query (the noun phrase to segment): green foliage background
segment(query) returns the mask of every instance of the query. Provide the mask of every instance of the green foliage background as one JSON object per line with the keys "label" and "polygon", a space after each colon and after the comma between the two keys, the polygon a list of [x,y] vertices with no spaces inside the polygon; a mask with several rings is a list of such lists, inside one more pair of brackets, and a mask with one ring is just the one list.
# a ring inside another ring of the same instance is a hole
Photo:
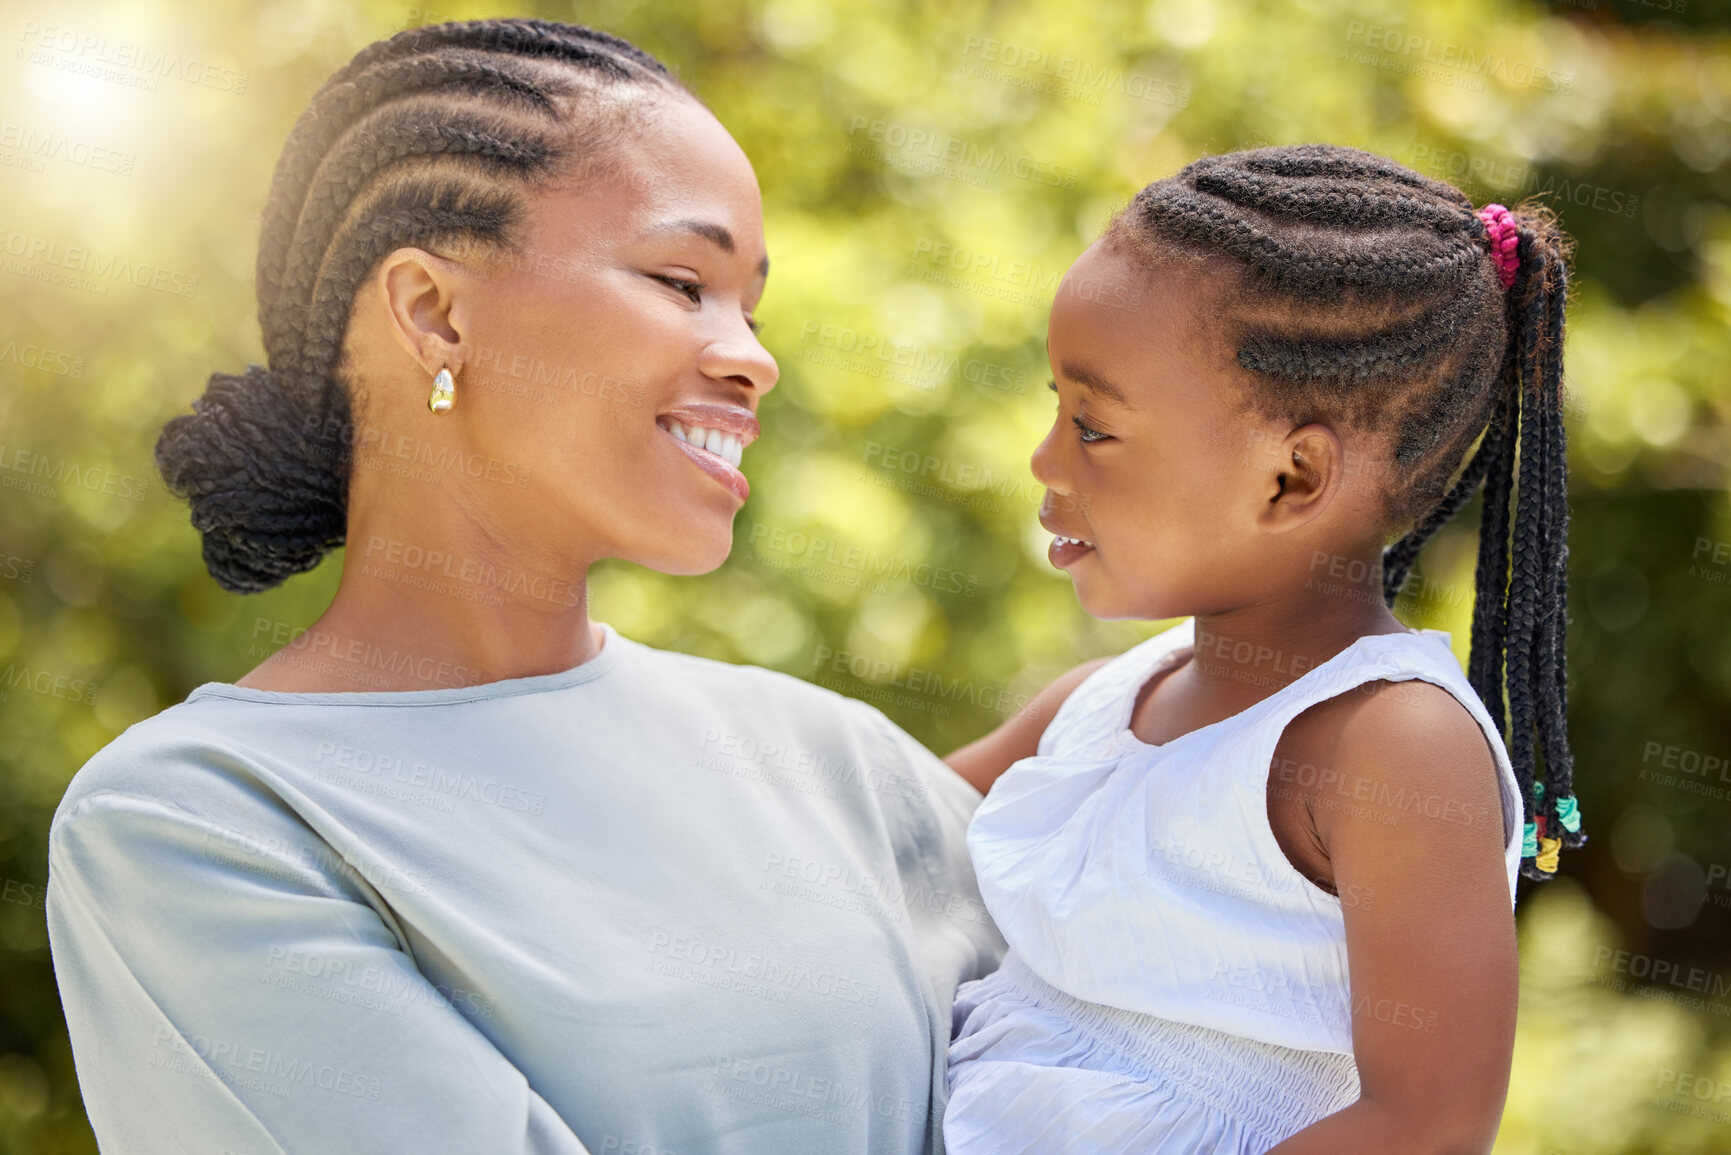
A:
{"label": "green foliage background", "polygon": [[[342,558],[263,596],[228,596],[205,575],[184,508],[165,495],[149,459],[157,429],[221,372],[261,360],[251,282],[259,212],[283,136],[320,82],[365,44],[411,25],[479,16],[531,14],[592,24],[628,37],[671,64],[734,132],[760,171],[775,271],[760,316],[784,377],[763,407],[765,435],[747,456],[755,487],[727,565],[695,580],[606,566],[594,579],[595,614],[645,643],[782,669],[869,698],[940,752],[979,735],[1060,670],[1146,637],[1157,624],[1096,623],[1079,612],[1064,578],[1045,563],[1027,457],[1052,418],[1041,345],[1055,281],[1118,203],[1203,152],[1322,139],[1369,148],[1458,182],[1479,202],[1541,194],[1580,242],[1567,350],[1573,505],[1570,689],[1578,790],[1591,841],[1550,885],[1522,884],[1523,988],[1516,1067],[1498,1153],[1699,1152],[1731,1150],[1730,774],[1662,770],[1654,743],[1707,758],[1731,756],[1731,511],[1727,505],[1731,280],[1731,5],[1722,0],[1586,0],[1549,7],[1510,0],[1002,0],[929,4],[856,0],[662,0],[410,7],[370,0],[8,4],[0,156],[0,926],[0,1152],[91,1152],[51,970],[41,903],[47,822],[68,779],[97,748],[205,680],[235,680],[329,599]],[[1397,610],[1409,623],[1450,629],[1465,660],[1477,505],[1435,540]],[[69,246],[145,273],[52,281]],[[1623,957],[1665,961],[1701,985],[1646,982]],[[76,71],[97,56],[112,62],[104,77]]]}

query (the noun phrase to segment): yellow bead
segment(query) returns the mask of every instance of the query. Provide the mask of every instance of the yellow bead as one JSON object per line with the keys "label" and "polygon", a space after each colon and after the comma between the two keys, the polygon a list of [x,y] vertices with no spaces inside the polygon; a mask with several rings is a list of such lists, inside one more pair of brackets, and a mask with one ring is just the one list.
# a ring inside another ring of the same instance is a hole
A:
{"label": "yellow bead", "polygon": [[1534,860],[1536,866],[1547,873],[1555,873],[1558,867],[1561,840],[1554,838],[1545,838],[1539,840],[1540,849]]}

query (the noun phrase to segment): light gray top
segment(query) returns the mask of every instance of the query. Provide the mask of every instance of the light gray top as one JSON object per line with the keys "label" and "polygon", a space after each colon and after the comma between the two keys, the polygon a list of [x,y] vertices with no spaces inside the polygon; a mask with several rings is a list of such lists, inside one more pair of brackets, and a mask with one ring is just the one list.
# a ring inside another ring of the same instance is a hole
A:
{"label": "light gray top", "polygon": [[872,707],[783,674],[655,650],[607,628],[599,656],[565,672],[459,688],[404,692],[282,693],[212,683],[118,737],[76,774],[52,822],[47,909],[53,957],[88,1115],[106,1155],[156,1152],[337,1155],[342,1152],[823,1155],[939,1152],[952,998],[957,984],[995,969],[1005,947],[978,897],[963,836],[981,795]]}

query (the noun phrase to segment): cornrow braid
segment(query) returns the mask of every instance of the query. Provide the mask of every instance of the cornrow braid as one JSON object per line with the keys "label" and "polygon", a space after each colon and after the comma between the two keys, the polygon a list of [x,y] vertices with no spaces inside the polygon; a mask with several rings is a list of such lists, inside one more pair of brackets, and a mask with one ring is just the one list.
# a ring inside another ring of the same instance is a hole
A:
{"label": "cornrow braid", "polygon": [[1568,748],[1565,650],[1568,510],[1561,355],[1570,245],[1542,205],[1514,212],[1519,266],[1511,288],[1503,290],[1487,225],[1461,191],[1372,153],[1328,144],[1256,149],[1204,158],[1143,189],[1107,228],[1110,240],[1149,260],[1173,254],[1227,258],[1232,273],[1222,299],[1237,363],[1249,376],[1248,403],[1271,419],[1338,424],[1382,437],[1390,449],[1382,512],[1388,524],[1413,526],[1383,552],[1383,595],[1392,608],[1422,545],[1484,486],[1468,677],[1506,741],[1525,810],[1520,873],[1537,881],[1554,877],[1560,848],[1584,844]]}
{"label": "cornrow braid", "polygon": [[686,92],[660,62],[623,40],[585,27],[536,19],[494,19],[446,23],[408,30],[368,46],[323,83],[288,135],[263,209],[256,275],[260,329],[269,368],[251,365],[240,375],[214,373],[191,413],[170,419],[158,439],[155,459],[170,489],[189,500],[207,568],[222,587],[237,592],[261,591],[314,567],[327,551],[344,543],[353,430],[350,394],[341,379],[343,344],[355,291],[380,258],[399,246],[450,244],[506,255],[515,251],[512,230],[525,208],[524,193],[567,174],[569,161],[603,153],[617,127],[603,115],[598,90],[632,85]]}

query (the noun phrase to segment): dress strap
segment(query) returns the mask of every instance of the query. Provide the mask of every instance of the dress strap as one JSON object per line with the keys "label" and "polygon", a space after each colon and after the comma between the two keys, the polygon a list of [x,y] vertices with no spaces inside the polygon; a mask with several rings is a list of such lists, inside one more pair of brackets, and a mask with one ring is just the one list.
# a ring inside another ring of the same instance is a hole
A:
{"label": "dress strap", "polygon": [[1097,669],[1070,693],[1046,728],[1036,750],[1044,757],[1093,758],[1110,753],[1124,700],[1142,686],[1162,664],[1175,658],[1193,643],[1194,618],[1189,618],[1137,644]]}

